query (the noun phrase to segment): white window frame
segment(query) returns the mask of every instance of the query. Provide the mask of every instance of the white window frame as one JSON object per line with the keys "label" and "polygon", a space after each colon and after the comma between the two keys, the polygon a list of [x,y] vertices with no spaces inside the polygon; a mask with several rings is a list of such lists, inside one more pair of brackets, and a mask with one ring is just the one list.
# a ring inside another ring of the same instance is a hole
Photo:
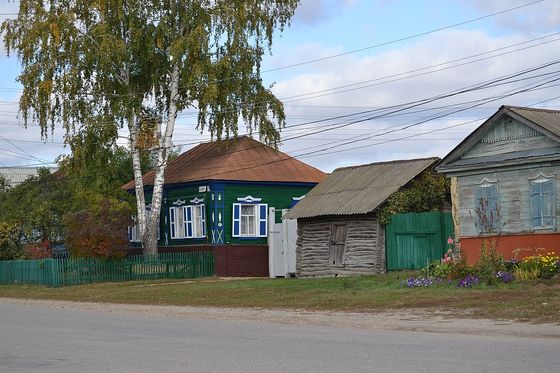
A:
{"label": "white window frame", "polygon": [[[491,209],[486,211],[486,214],[493,214],[493,221],[492,219],[493,226],[490,228],[494,230],[493,234],[498,231],[501,223],[498,214],[500,207],[499,198],[498,181],[485,178],[477,185],[476,184],[474,203],[475,209],[480,208],[480,204],[481,202],[477,195],[481,191],[484,195],[483,200],[487,201],[488,206],[489,204],[488,191],[493,188],[495,193],[494,199],[496,200],[494,202],[495,206],[489,206]],[[488,232],[483,232],[482,224],[476,215],[475,225],[479,234],[490,233]]]}
{"label": "white window frame", "polygon": [[[243,238],[256,238],[267,237],[268,226],[267,222],[268,216],[268,204],[250,203],[233,203],[232,220],[232,237]],[[253,217],[253,221],[252,225],[253,231],[252,233],[250,227],[244,231],[242,228],[243,223],[247,224],[251,217]],[[242,211],[244,207],[250,207],[253,209],[252,214],[247,214],[243,215]],[[239,209],[239,218],[235,219],[235,213],[236,205]],[[237,222],[239,225],[239,229],[237,234],[234,232],[236,231],[235,226]],[[264,224],[264,231],[260,229],[262,224]],[[264,210],[264,216],[260,213]],[[246,220],[242,218],[247,217]]]}
{"label": "white window frame", "polygon": [[186,221],[186,213],[185,206],[180,206],[176,207],[169,207],[170,223],[170,235],[171,239],[183,239],[187,238],[186,235],[187,230]]}
{"label": "white window frame", "polygon": [[[541,174],[537,176],[529,179],[529,196],[531,207],[530,212],[531,228],[534,230],[550,230],[556,228],[556,197],[555,193],[556,183],[554,176],[546,176]],[[544,205],[545,194],[541,191],[539,195],[540,201],[541,199],[540,205],[541,209],[540,214],[540,220],[541,220],[539,225],[534,225],[534,221],[535,217],[533,215],[534,204],[533,196],[532,187],[539,184],[543,184],[551,182],[552,184],[552,189],[550,197],[550,211],[546,211],[550,213],[550,215],[546,215],[544,209]],[[549,225],[545,224],[545,220],[546,216],[551,217],[551,224]]]}
{"label": "white window frame", "polygon": [[[206,238],[205,219],[205,204],[199,204],[197,205],[188,205],[172,207],[169,208],[170,220],[170,236],[172,240],[183,239],[202,238]],[[190,220],[188,217],[190,213]]]}
{"label": "white window frame", "polygon": [[191,212],[192,224],[192,238],[206,238],[205,229],[205,204],[199,204],[197,205],[191,205],[191,209],[192,213]]}

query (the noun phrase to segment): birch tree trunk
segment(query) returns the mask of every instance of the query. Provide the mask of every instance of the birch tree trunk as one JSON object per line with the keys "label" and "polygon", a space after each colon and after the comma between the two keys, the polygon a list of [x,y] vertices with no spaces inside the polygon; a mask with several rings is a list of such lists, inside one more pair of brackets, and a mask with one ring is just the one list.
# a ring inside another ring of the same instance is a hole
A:
{"label": "birch tree trunk", "polygon": [[[151,209],[152,213],[150,219],[147,223],[147,228],[143,238],[144,249],[144,253],[148,255],[154,255],[158,253],[158,246],[157,231],[159,226],[163,196],[164,174],[167,165],[169,150],[172,145],[172,139],[177,113],[177,105],[180,68],[178,62],[172,66],[169,107],[166,125],[164,134],[159,127],[157,132],[159,146],[156,153],[157,159],[154,171],[154,181],[151,205]],[[136,188],[138,191],[138,181],[136,181]]]}
{"label": "birch tree trunk", "polygon": [[130,135],[130,146],[132,158],[133,169],[135,184],[135,192],[137,204],[137,211],[136,222],[142,244],[145,242],[147,228],[146,221],[146,205],[143,184],[140,155],[138,145],[138,138],[139,122],[137,116],[128,120]]}

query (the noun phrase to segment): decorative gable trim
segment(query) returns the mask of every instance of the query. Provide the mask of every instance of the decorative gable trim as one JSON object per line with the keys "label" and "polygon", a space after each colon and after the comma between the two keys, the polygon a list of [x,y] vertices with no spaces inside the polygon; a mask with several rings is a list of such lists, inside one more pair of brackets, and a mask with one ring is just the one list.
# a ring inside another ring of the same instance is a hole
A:
{"label": "decorative gable trim", "polygon": [[543,183],[548,181],[552,179],[555,179],[555,175],[545,175],[544,173],[540,172],[534,176],[527,179],[534,183]]}
{"label": "decorative gable trim", "polygon": [[478,183],[475,184],[483,188],[489,187],[498,183],[497,179],[492,179],[485,177]]}
{"label": "decorative gable trim", "polygon": [[294,201],[298,201],[302,200],[305,196],[306,195],[303,195],[299,197],[292,197],[293,202]]}
{"label": "decorative gable trim", "polygon": [[262,201],[262,198],[256,198],[249,195],[250,196],[242,197],[238,197],[237,200],[239,202],[244,202],[251,203],[258,202]]}
{"label": "decorative gable trim", "polygon": [[172,202],[173,205],[180,206],[186,203],[186,200],[177,199],[176,201]]}
{"label": "decorative gable trim", "polygon": [[205,200],[203,199],[201,199],[197,197],[194,197],[196,198],[190,200],[191,203],[197,205],[195,204],[199,204]]}
{"label": "decorative gable trim", "polygon": [[[507,106],[502,107],[468,135],[465,139],[447,154],[436,168],[438,172],[448,173],[460,170],[465,170],[475,166],[465,167],[460,166],[454,167],[452,163],[458,160],[480,142],[482,142],[491,131],[500,121],[509,120],[514,120],[529,128],[526,133],[527,137],[543,136],[543,135],[560,143],[560,136],[556,135],[540,125],[529,120],[513,111],[514,109]],[[498,141],[507,140],[507,138],[500,138]],[[488,139],[489,143],[493,139]],[[478,168],[485,168],[481,167],[476,166]]]}

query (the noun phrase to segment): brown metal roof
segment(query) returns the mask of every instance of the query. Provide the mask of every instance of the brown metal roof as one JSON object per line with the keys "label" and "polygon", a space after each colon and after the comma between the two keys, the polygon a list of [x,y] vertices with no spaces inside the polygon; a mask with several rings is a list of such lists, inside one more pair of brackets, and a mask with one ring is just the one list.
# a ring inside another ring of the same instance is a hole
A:
{"label": "brown metal roof", "polygon": [[433,158],[391,161],[337,169],[307,194],[288,214],[285,218],[302,218],[329,215],[342,215],[363,214],[371,212],[377,208],[388,198],[424,170],[435,164],[440,158]]}
{"label": "brown metal roof", "polygon": [[[165,185],[206,180],[221,180],[267,182],[289,182],[318,183],[324,179],[326,174],[319,170],[246,136],[235,139],[225,140],[221,142],[212,142],[201,144],[193,148],[170,161],[165,172]],[[144,185],[153,185],[155,172],[151,171],[143,175]],[[122,187],[127,190],[134,188],[134,179]]]}

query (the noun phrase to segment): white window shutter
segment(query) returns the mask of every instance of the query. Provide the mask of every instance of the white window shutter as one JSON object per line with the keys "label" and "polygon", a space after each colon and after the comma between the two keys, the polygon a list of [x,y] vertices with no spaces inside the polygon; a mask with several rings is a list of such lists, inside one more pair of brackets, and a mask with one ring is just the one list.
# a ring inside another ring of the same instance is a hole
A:
{"label": "white window shutter", "polygon": [[266,204],[261,204],[257,205],[258,209],[257,215],[258,217],[258,225],[257,230],[259,238],[260,237],[267,237],[267,223],[268,205]]}

